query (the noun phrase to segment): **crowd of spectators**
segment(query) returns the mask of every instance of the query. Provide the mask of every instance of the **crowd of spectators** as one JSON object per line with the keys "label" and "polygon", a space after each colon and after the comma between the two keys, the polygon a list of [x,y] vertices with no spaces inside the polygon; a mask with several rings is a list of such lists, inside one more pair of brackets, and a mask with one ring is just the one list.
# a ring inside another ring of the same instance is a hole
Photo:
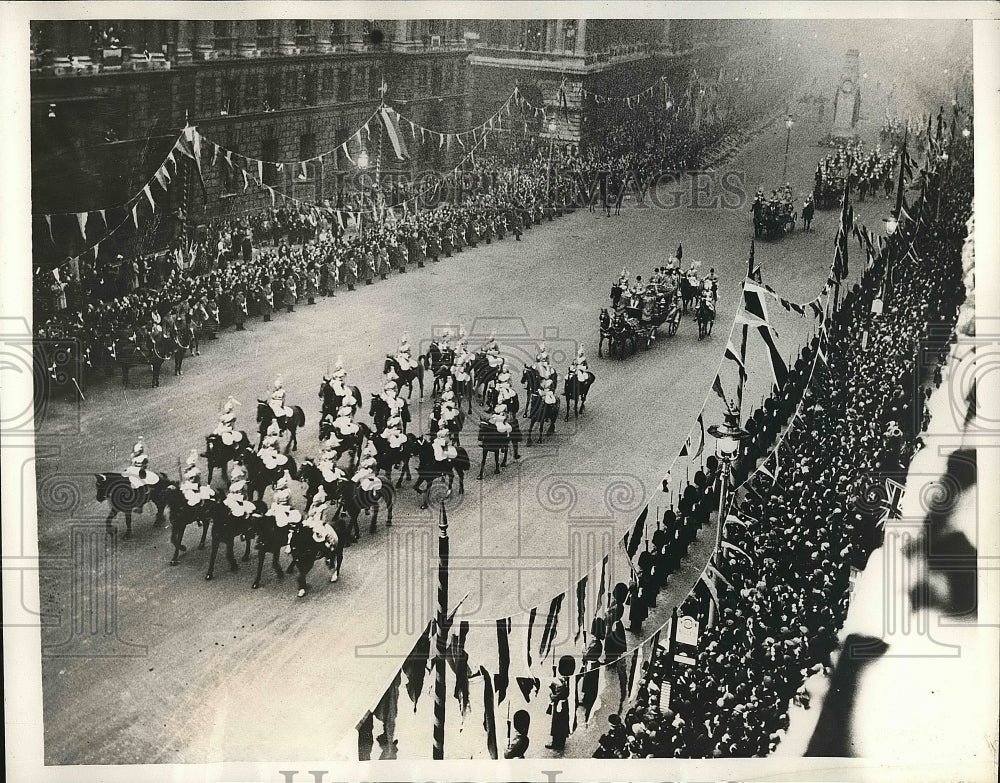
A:
{"label": "crowd of spectators", "polygon": [[[828,321],[811,385],[769,471],[755,471],[737,493],[736,512],[747,525],[728,525],[725,536],[750,557],[726,548],[715,560],[731,587],[721,584],[715,627],[702,627],[695,665],[688,667],[660,654],[646,670],[640,695],[622,718],[614,715],[595,755],[605,758],[652,757],[763,757],[773,751],[788,729],[791,700],[808,703],[804,681],[815,672],[829,672],[830,656],[847,613],[852,569],[863,570],[871,553],[882,544],[879,522],[886,512],[885,478],[903,481],[924,417],[925,383],[934,381],[947,352],[964,292],[961,262],[962,243],[971,206],[972,144],[958,142],[946,170],[943,164],[928,179],[927,195],[909,209],[928,224],[919,228],[908,219]],[[705,602],[693,592],[682,611],[705,619]],[[754,469],[758,453],[741,457],[738,480]]]}

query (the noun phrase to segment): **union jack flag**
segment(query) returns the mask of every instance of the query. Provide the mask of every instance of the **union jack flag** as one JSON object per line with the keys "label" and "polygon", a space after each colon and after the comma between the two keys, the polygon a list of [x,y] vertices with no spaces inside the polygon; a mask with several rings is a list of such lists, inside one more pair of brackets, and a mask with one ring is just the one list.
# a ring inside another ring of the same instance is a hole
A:
{"label": "union jack flag", "polygon": [[901,504],[903,494],[905,489],[904,485],[891,479],[885,479],[884,497],[881,500],[880,507],[883,513],[877,524],[881,528],[889,519],[900,519],[902,515]]}

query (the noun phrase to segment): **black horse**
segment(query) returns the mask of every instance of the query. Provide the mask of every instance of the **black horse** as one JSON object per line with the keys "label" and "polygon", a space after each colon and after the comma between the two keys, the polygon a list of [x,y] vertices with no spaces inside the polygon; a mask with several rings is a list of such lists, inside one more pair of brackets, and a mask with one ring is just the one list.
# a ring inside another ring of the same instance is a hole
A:
{"label": "black horse", "polygon": [[[369,414],[373,421],[373,428],[375,432],[380,432],[384,430],[393,413],[389,406],[381,396],[373,394],[370,405]],[[401,429],[405,432],[411,419],[409,407],[406,401],[399,398],[402,404],[398,412],[401,422]]]}
{"label": "black horse", "polygon": [[683,313],[687,314],[689,306],[695,304],[699,291],[699,287],[693,283],[686,275],[682,275],[680,279],[680,287]]}
{"label": "black horse", "polygon": [[569,421],[570,405],[572,400],[573,406],[574,417],[577,417],[584,412],[588,392],[596,378],[594,374],[588,371],[586,380],[580,381],[576,373],[569,373],[564,382],[564,395],[567,403],[565,420]]}
{"label": "black horse", "polygon": [[412,397],[414,380],[418,381],[420,398],[422,399],[424,392],[424,384],[423,380],[425,357],[419,356],[414,367],[403,370],[394,356],[387,354],[383,369],[383,374],[388,374],[391,370],[395,373],[397,385],[401,393],[403,387],[406,386],[408,390],[408,398]]}
{"label": "black horse", "polygon": [[[338,394],[333,387],[329,379],[324,378],[319,389],[319,396],[322,401],[321,406],[320,419],[328,415],[335,416],[343,404],[346,394]],[[358,387],[356,386],[345,386],[345,391],[350,393],[355,402],[351,407],[355,410],[359,409],[364,399]]]}
{"label": "black horse", "polygon": [[265,489],[274,483],[287,471],[292,479],[298,479],[297,465],[293,457],[288,457],[286,463],[273,469],[268,469],[257,453],[250,451],[245,454],[243,460],[247,470],[247,478],[248,498],[252,500],[256,498],[262,500]]}
{"label": "black horse", "polygon": [[206,501],[200,502],[196,505],[190,505],[179,487],[174,484],[169,484],[164,491],[166,507],[169,511],[171,531],[170,542],[175,549],[169,565],[174,566],[178,565],[179,553],[187,550],[182,541],[186,527],[191,524],[199,524],[202,528],[202,534],[198,549],[204,549],[209,528],[211,524],[211,518]]}
{"label": "black horse", "polygon": [[246,536],[254,538],[257,552],[257,569],[255,579],[252,585],[252,589],[259,589],[262,577],[264,561],[267,554],[271,554],[272,566],[278,578],[282,579],[285,573],[280,564],[280,554],[282,547],[288,542],[288,530],[278,526],[272,516],[259,512],[263,511],[263,504],[257,504],[258,513],[250,514],[250,530]]}
{"label": "black horse", "polygon": [[[494,410],[497,404],[501,404],[499,397],[499,391],[495,382],[491,382],[486,389],[483,400],[483,406],[486,412]],[[515,394],[502,402],[507,408],[506,412],[516,417],[520,409],[519,395]]]}
{"label": "black horse", "polygon": [[322,473],[312,458],[306,458],[299,469],[299,476],[298,480],[306,485],[305,496],[307,513],[311,506],[317,490],[322,486],[330,502],[339,502],[342,494],[343,485],[346,480],[346,473],[344,478],[329,482],[324,479]]}
{"label": "black horse", "polygon": [[256,419],[258,426],[259,437],[258,448],[263,441],[268,429],[273,421],[277,421],[280,432],[288,432],[290,436],[285,452],[297,450],[297,429],[305,424],[305,417],[302,408],[298,406],[291,406],[292,416],[275,416],[274,412],[268,403],[258,398]]}
{"label": "black horse", "polygon": [[189,323],[183,323],[177,327],[173,336],[173,341],[174,375],[179,376],[183,375],[182,367],[183,361],[189,350],[193,350],[197,343],[197,337],[193,326]]}
{"label": "black horse", "polygon": [[[526,398],[529,402],[540,387],[542,379],[536,368],[527,364],[522,372],[521,383],[525,386],[526,392]],[[546,377],[551,381],[551,388],[555,391],[558,387],[558,373],[553,370],[552,374]],[[524,413],[524,418],[529,418],[530,413],[530,409],[527,404]]]}
{"label": "black horse", "polygon": [[626,347],[631,347],[630,353],[634,353],[638,344],[638,336],[620,313],[611,316],[606,308],[602,308],[600,315],[600,335],[598,352],[599,358],[603,358],[602,346],[606,339],[608,343],[610,356],[617,354],[623,358],[626,352]]}
{"label": "black horse", "polygon": [[500,366],[491,366],[486,353],[482,351],[476,353],[471,365],[471,371],[473,387],[482,399],[490,382],[496,379],[500,373]]}
{"label": "black horse", "polygon": [[168,486],[176,483],[170,481],[166,474],[155,473],[159,480],[154,484],[135,488],[127,477],[118,472],[96,473],[96,501],[101,502],[107,501],[111,509],[106,521],[107,533],[113,533],[112,521],[119,512],[124,513],[127,529],[122,539],[129,539],[132,534],[132,513],[141,512],[146,503],[152,502],[157,510],[153,525],[158,528],[163,522],[164,518],[163,514],[166,503],[166,490]]}
{"label": "black horse", "polygon": [[392,521],[394,498],[394,489],[389,481],[380,481],[380,487],[375,490],[363,490],[358,483],[352,480],[344,481],[341,496],[343,509],[348,518],[348,530],[352,542],[360,539],[360,531],[358,519],[362,511],[372,514],[368,533],[373,535],[376,531],[380,504],[384,504],[386,508],[386,527],[392,527]]}
{"label": "black horse", "polygon": [[[461,446],[456,447],[456,457],[450,460],[438,461],[434,458],[432,443],[424,442],[419,445],[418,452],[419,459],[417,473],[417,478],[413,485],[414,489],[422,495],[421,510],[427,509],[432,485],[435,480],[448,478],[448,493],[452,492],[454,477],[458,477],[459,487],[459,494],[464,494],[464,474],[471,468],[471,462],[467,451]],[[421,483],[426,483],[425,489],[420,489]]]}
{"label": "black horse", "polygon": [[[358,432],[348,435],[336,434],[340,444],[335,447],[334,452],[338,461],[344,454],[349,454],[349,466],[353,466],[359,458],[361,450],[366,442],[372,437],[372,430],[366,423],[358,423]],[[321,421],[320,430],[320,442],[326,441],[334,431],[332,419],[328,416]]]}
{"label": "black horse", "polygon": [[699,340],[711,334],[715,318],[715,309],[708,296],[702,296],[699,302],[696,315],[699,329]]}
{"label": "black horse", "polygon": [[431,372],[434,379],[432,394],[436,394],[443,390],[445,381],[450,373],[455,357],[455,352],[452,347],[442,348],[438,341],[433,341],[430,345],[427,353],[423,358],[424,367]]}
{"label": "black horse", "polygon": [[205,578],[207,582],[213,579],[215,563],[219,548],[225,544],[226,556],[231,572],[236,572],[239,568],[235,558],[234,548],[237,537],[242,537],[247,544],[242,560],[246,563],[250,558],[251,540],[254,532],[253,517],[263,516],[265,508],[262,502],[255,503],[255,511],[242,517],[234,516],[226,505],[217,499],[208,499],[205,503],[212,520],[212,541],[209,566]]}
{"label": "black horse", "polygon": [[[508,455],[512,442],[513,429],[511,433],[502,433],[487,419],[480,419],[478,438],[481,450],[481,463],[478,480],[482,480],[488,455],[492,453],[494,457],[495,468],[494,473],[499,475],[501,467],[507,467]],[[516,415],[508,417],[516,420]],[[502,463],[500,459],[501,452],[503,457]]]}
{"label": "black horse", "polygon": [[208,471],[207,482],[210,483],[215,470],[220,469],[224,479],[228,484],[228,466],[230,462],[244,459],[246,455],[251,449],[247,433],[240,431],[241,439],[233,444],[225,444],[220,435],[214,434],[206,435],[206,449],[203,455],[207,461]]}
{"label": "black horse", "polygon": [[401,487],[404,477],[407,481],[412,479],[409,464],[412,457],[419,452],[419,440],[414,434],[408,434],[404,443],[398,448],[393,449],[386,440],[381,437],[375,437],[373,440],[376,450],[375,458],[379,471],[385,471],[387,478],[391,483],[393,470],[398,467],[400,471],[399,477],[395,484],[397,488]]}
{"label": "black horse", "polygon": [[113,342],[109,349],[109,355],[114,363],[122,370],[122,385],[128,388],[131,368],[149,366],[153,373],[151,387],[159,387],[159,379],[160,369],[170,351],[166,344],[159,346],[159,353],[154,348],[154,341],[146,332],[133,332],[129,335],[119,335]]}
{"label": "black horse", "polygon": [[304,597],[307,589],[307,577],[316,560],[324,559],[331,572],[330,583],[338,582],[343,556],[345,534],[341,527],[338,514],[338,522],[334,527],[336,538],[334,544],[327,540],[316,541],[312,529],[301,523],[292,526],[290,541],[292,560],[286,572],[297,571],[298,597]]}
{"label": "black horse", "polygon": [[[554,429],[559,413],[559,398],[555,397],[555,402],[549,403],[544,401],[543,393],[535,393],[531,396],[528,408],[529,416],[529,427],[526,444],[528,446],[532,445],[531,434],[536,423],[539,427],[539,443],[544,434],[554,435]],[[545,433],[545,423],[549,424],[547,433]]]}

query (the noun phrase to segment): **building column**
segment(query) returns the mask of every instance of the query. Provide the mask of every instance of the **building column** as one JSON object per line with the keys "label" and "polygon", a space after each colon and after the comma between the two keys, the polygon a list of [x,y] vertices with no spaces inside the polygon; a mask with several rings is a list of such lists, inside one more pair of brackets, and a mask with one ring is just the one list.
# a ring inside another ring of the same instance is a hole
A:
{"label": "building column", "polygon": [[579,19],[577,25],[577,29],[574,54],[581,56],[585,54],[586,29],[587,21],[586,19]]}
{"label": "building column", "polygon": [[318,53],[331,53],[333,46],[331,35],[331,27],[330,20],[313,20],[314,44],[314,50]]}
{"label": "building column", "polygon": [[211,20],[198,20],[194,22],[195,27],[194,42],[195,43],[194,50],[197,59],[204,60],[211,58],[211,53],[214,49],[214,22]]}
{"label": "building column", "polygon": [[193,22],[185,20],[179,20],[175,22],[174,36],[175,47],[175,61],[178,63],[186,63],[192,61],[191,35]]}
{"label": "building column", "polygon": [[283,19],[278,22],[278,50],[280,54],[285,55],[293,54],[296,47],[295,34],[295,20]]}
{"label": "building column", "polygon": [[257,50],[256,27],[256,20],[241,20],[237,22],[236,35],[236,43],[235,50],[238,55],[244,57],[252,57]]}

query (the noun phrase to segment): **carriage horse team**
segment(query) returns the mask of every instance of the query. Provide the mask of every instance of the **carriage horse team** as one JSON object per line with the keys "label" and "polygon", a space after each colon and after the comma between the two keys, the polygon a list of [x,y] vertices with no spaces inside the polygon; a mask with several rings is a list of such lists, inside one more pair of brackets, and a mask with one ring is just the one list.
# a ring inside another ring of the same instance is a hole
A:
{"label": "carriage horse team", "polygon": [[[268,395],[256,401],[256,439],[236,427],[240,402],[231,396],[223,402],[214,431],[205,438],[205,451],[191,450],[177,480],[150,469],[147,448],[141,436],[133,448],[129,464],[123,471],[96,474],[97,501],[108,503],[107,529],[113,533],[112,520],[121,512],[126,521],[125,539],[132,535],[132,516],[148,504],[155,508],[155,526],[163,523],[168,512],[173,566],[186,549],[182,541],[187,525],[201,526],[200,548],[204,548],[211,532],[209,564],[206,579],[212,579],[219,549],[223,549],[231,571],[238,570],[235,548],[244,541],[243,562],[250,561],[252,545],[258,553],[253,589],[260,586],[268,554],[278,578],[297,570],[299,597],[306,595],[306,577],[316,561],[324,560],[332,582],[338,581],[344,548],[360,538],[360,515],[369,517],[369,535],[376,531],[380,511],[384,509],[386,526],[391,526],[396,489],[410,479],[426,510],[432,486],[439,481],[450,495],[457,479],[459,494],[464,492],[464,474],[474,466],[460,438],[475,401],[480,405],[476,435],[481,454],[479,480],[492,454],[495,474],[508,464],[508,457],[519,460],[521,443],[530,446],[537,426],[537,441],[553,435],[560,410],[559,377],[544,343],[536,345],[535,362],[523,365],[520,380],[527,394],[522,407],[512,370],[494,334],[476,351],[470,350],[466,333],[460,328],[456,336],[447,331],[430,343],[425,353],[415,356],[404,333],[395,353],[385,355],[382,389],[367,398],[349,382],[341,356],[320,383],[319,454],[296,463],[297,436],[306,419],[301,407],[288,404],[282,377],[276,378]],[[584,413],[588,392],[595,379],[581,346],[561,379],[566,418]],[[432,377],[430,422],[422,436],[410,432],[413,386],[423,400],[425,373]],[[306,498],[304,510],[296,509],[291,489],[298,484]],[[210,486],[216,469],[222,474],[225,491]],[[291,564],[282,569],[281,553],[291,554]],[[208,462],[204,473],[198,463],[202,457]],[[366,407],[370,423],[361,419]]]}

